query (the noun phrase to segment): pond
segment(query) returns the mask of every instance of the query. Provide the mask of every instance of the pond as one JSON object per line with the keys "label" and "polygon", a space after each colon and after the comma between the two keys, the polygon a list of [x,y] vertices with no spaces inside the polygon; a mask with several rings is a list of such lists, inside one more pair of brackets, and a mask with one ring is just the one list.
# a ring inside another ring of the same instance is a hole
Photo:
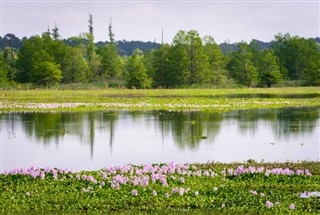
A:
{"label": "pond", "polygon": [[277,162],[305,160],[312,161],[320,161],[320,107],[315,108],[297,108],[258,110],[242,110],[224,113],[186,112],[167,112],[163,111],[151,112],[100,112],[78,113],[0,113],[1,170],[4,171],[16,168],[45,167],[69,168],[75,171],[84,170],[97,170],[107,166],[127,164],[138,164],[168,162],[184,163],[213,161],[228,162],[244,161],[251,159],[258,161],[273,161]]}

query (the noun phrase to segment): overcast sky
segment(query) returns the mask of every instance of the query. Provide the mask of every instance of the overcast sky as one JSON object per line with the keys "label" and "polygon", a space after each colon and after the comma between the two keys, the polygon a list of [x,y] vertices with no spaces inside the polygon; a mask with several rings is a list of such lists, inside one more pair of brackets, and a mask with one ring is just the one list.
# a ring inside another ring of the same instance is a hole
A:
{"label": "overcast sky", "polygon": [[201,36],[210,35],[219,43],[229,40],[230,42],[249,41],[253,39],[268,41],[272,40],[275,34],[288,32],[292,35],[297,35],[303,37],[319,37],[320,21],[319,15],[320,7],[319,0],[307,1],[296,1],[278,0],[268,1],[264,0],[248,1],[231,0],[183,1],[148,1],[144,0],[136,1],[123,1],[97,0],[93,1],[73,0],[47,0],[43,1],[37,0],[1,0],[1,37],[8,33],[13,33],[19,37],[37,35],[47,30],[49,24],[52,29],[56,21],[62,37],[78,36],[80,32],[88,32],[88,15],[90,11],[93,16],[95,41],[104,41],[108,39],[108,21],[112,16],[112,24],[116,40],[130,40],[153,41],[161,42],[161,28],[164,32],[164,41],[170,43],[175,34],[180,30],[197,30]]}

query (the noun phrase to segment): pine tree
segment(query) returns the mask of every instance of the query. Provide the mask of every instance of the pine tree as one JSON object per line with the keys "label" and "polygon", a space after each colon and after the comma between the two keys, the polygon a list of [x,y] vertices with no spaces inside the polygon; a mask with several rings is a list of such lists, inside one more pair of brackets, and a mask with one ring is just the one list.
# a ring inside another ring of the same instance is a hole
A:
{"label": "pine tree", "polygon": [[55,27],[56,28],[52,29],[52,36],[54,40],[59,40],[60,38],[59,30],[55,22]]}

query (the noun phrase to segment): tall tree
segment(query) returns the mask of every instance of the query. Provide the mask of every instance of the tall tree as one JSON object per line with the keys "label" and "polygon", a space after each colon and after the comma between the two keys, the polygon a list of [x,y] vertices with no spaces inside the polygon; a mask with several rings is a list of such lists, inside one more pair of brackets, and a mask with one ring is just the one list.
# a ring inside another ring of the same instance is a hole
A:
{"label": "tall tree", "polygon": [[17,70],[16,71],[16,66],[17,56],[14,48],[6,47],[3,50],[3,60],[6,62],[8,71],[7,76],[7,78],[11,81],[15,79]]}
{"label": "tall tree", "polygon": [[60,67],[60,65],[55,62],[53,57],[48,54],[45,50],[40,50],[39,52],[35,53],[32,59],[32,65],[33,69],[31,75],[31,81],[35,83],[40,85],[44,85],[48,86],[49,85],[53,85],[59,83],[62,77]]}
{"label": "tall tree", "polygon": [[168,70],[171,81],[169,86],[176,86],[180,85],[187,84],[190,77],[190,65],[189,57],[187,49],[187,43],[186,32],[184,31],[179,31],[175,36],[173,39],[172,46],[169,53],[169,68]]}
{"label": "tall tree", "polygon": [[122,72],[122,66],[121,59],[119,55],[117,45],[114,39],[114,34],[112,30],[112,26],[111,19],[108,25],[108,32],[109,40],[110,42],[105,46],[98,49],[98,53],[101,57],[102,69],[102,71],[100,75],[102,79],[117,79],[121,78]]}
{"label": "tall tree", "polygon": [[152,81],[150,77],[147,74],[147,72],[141,56],[142,53],[141,50],[136,49],[138,50],[135,50],[133,55],[128,58],[126,64],[126,76],[127,86],[130,88],[143,88],[141,89],[147,88],[151,88]]}
{"label": "tall tree", "polygon": [[243,42],[238,44],[239,48],[240,49],[236,52],[232,53],[232,56],[230,61],[228,65],[229,70],[231,73],[231,77],[233,78],[239,83],[248,87],[255,86],[258,84],[258,72],[257,67],[253,65],[252,58],[252,54],[250,46],[247,43]]}
{"label": "tall tree", "polygon": [[61,65],[63,78],[62,81],[64,83],[72,83],[87,82],[87,78],[86,74],[87,74],[89,69],[88,65],[86,61],[83,57],[83,55],[82,51],[80,47],[67,47],[65,57]]}
{"label": "tall tree", "polygon": [[86,34],[87,43],[86,47],[87,53],[86,57],[88,61],[88,62],[89,69],[87,75],[87,80],[90,82],[94,81],[96,75],[98,77],[101,72],[101,61],[100,57],[96,54],[95,47],[93,31],[93,16],[90,12],[89,17],[89,26],[88,24],[89,29],[89,33]]}
{"label": "tall tree", "polygon": [[261,58],[259,67],[259,71],[261,83],[262,87],[263,86],[271,87],[272,85],[280,83],[282,79],[282,74],[281,74],[279,65],[276,57],[273,51],[271,50],[263,50],[261,53]]}
{"label": "tall tree", "polygon": [[[283,35],[279,33],[272,42],[272,47],[281,64],[279,65],[286,69],[281,69],[287,71],[287,77],[291,80],[304,80],[306,84],[310,84],[315,83],[314,80],[317,80],[319,68],[319,64],[317,63],[319,60],[319,53],[317,45],[313,39],[308,39],[302,38],[295,36],[292,37],[288,34]],[[312,75],[316,79],[310,78]]]}
{"label": "tall tree", "polygon": [[9,83],[8,82],[8,78],[7,78],[9,71],[9,66],[5,60],[2,52],[0,50],[0,85],[5,84]]}
{"label": "tall tree", "polygon": [[52,36],[54,40],[59,40],[60,38],[59,30],[55,22],[55,26],[52,30]]}
{"label": "tall tree", "polygon": [[31,81],[31,75],[33,68],[32,59],[36,52],[39,52],[42,48],[43,44],[42,40],[40,36],[33,36],[26,40],[23,44],[23,45],[18,54],[17,67],[17,73],[16,80],[21,83],[27,83]]}
{"label": "tall tree", "polygon": [[208,62],[208,58],[205,52],[204,46],[202,45],[202,41],[197,31],[192,30],[188,32],[187,33],[188,43],[189,47],[189,51],[190,71],[190,76],[189,83],[191,84],[198,83],[202,83],[209,82],[208,74],[210,71]]}
{"label": "tall tree", "polygon": [[210,67],[209,71],[207,75],[209,81],[215,85],[218,85],[227,81],[227,72],[226,67],[227,63],[227,59],[223,54],[219,46],[215,42],[213,38],[209,36],[208,36],[203,39],[205,44],[204,45],[205,52],[208,58],[208,60]]}
{"label": "tall tree", "polygon": [[175,85],[175,83],[173,83],[172,76],[174,76],[170,73],[169,66],[169,56],[171,49],[171,47],[167,44],[162,44],[159,49],[153,51],[152,54],[151,60],[152,64],[152,75],[154,82],[154,86],[157,87],[162,87],[166,88],[171,87]]}
{"label": "tall tree", "polygon": [[115,43],[113,30],[112,29],[112,20],[110,17],[110,21],[108,25],[108,34],[110,43],[113,44]]}

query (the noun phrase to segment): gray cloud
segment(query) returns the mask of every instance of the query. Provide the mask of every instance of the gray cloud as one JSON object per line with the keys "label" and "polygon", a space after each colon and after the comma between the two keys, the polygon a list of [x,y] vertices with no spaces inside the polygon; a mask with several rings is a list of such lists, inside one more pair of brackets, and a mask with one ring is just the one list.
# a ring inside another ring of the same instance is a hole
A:
{"label": "gray cloud", "polygon": [[38,1],[26,2],[21,1],[17,2],[3,1],[2,6],[2,34],[13,33],[20,37],[40,34],[46,30],[49,24],[52,29],[56,20],[61,35],[65,38],[87,31],[89,11],[94,15],[94,32],[96,41],[107,40],[107,27],[109,18],[112,16],[114,32],[117,39],[153,41],[156,36],[158,43],[161,39],[161,28],[164,27],[164,41],[170,43],[172,39],[178,30],[188,30],[193,29],[198,30],[201,36],[212,35],[219,43],[228,39],[232,42],[244,40],[249,41],[254,38],[265,41],[270,41],[275,34],[288,32],[293,35],[308,37],[314,37],[319,36],[319,2],[261,2],[257,1],[247,2],[179,2],[175,1],[171,2],[156,1],[148,2],[88,2],[71,1],[65,2]]}

